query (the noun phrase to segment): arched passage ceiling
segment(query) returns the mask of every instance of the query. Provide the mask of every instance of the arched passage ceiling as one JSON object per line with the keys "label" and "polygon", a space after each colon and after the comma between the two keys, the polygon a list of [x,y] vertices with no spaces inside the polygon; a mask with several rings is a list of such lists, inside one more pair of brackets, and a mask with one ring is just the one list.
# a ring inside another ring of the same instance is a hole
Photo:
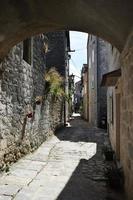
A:
{"label": "arched passage ceiling", "polygon": [[74,30],[86,32],[94,34],[99,36],[107,40],[114,45],[121,51],[124,46],[128,36],[132,30],[133,22],[133,0],[1,0],[0,3],[0,57],[4,56],[12,46],[29,36],[48,31],[59,30]]}

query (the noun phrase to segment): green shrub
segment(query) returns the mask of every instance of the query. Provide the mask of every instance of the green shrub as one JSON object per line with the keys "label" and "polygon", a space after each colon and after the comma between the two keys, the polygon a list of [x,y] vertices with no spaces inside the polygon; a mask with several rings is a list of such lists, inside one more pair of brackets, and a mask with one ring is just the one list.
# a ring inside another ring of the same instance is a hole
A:
{"label": "green shrub", "polygon": [[64,82],[62,77],[55,68],[51,68],[47,73],[46,71],[45,78],[44,76],[46,83],[45,88],[45,92],[46,94],[50,94],[54,97],[58,98],[60,97],[64,97],[65,95],[64,89],[63,86],[63,82]]}

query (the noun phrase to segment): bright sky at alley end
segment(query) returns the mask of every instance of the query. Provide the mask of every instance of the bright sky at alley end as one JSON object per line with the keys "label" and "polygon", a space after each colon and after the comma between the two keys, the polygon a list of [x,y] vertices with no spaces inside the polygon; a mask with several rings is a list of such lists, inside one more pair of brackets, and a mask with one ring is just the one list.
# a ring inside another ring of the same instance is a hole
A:
{"label": "bright sky at alley end", "polygon": [[75,50],[76,51],[69,54],[71,54],[70,67],[70,74],[72,74],[72,72],[75,76],[75,82],[76,82],[81,79],[77,78],[81,76],[81,69],[83,65],[87,63],[87,42],[88,34],[86,33],[71,31],[70,32],[70,42],[71,50]]}

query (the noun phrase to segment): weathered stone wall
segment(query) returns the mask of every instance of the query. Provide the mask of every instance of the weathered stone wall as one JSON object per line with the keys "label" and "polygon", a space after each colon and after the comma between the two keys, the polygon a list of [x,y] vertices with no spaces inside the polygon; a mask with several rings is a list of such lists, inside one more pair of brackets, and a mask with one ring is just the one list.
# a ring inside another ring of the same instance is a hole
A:
{"label": "weathered stone wall", "polygon": [[[0,83],[0,161],[0,170],[6,169],[11,162],[13,162],[23,155],[35,149],[52,133],[56,126],[60,125],[63,121],[63,106],[62,101],[53,101],[50,95],[45,96],[45,89],[44,72],[46,68],[45,63],[45,55],[43,50],[43,46],[44,40],[39,36],[37,36],[32,39],[31,45],[33,45],[32,52],[32,61],[30,65],[23,60],[23,42],[17,45],[13,48],[5,59],[0,65],[1,76]],[[24,119],[27,113],[27,107],[31,107],[33,114],[33,118],[27,118],[26,126],[24,131],[22,134]],[[40,105],[35,104],[35,100],[36,96],[44,96],[43,100]]]}
{"label": "weathered stone wall", "polygon": [[122,76],[122,95],[121,114],[121,160],[124,168],[125,178],[125,182],[126,190],[128,194],[129,199],[132,200],[133,198],[133,48],[132,44],[133,38],[133,34],[132,34],[128,41],[129,41],[128,45],[127,46],[123,52],[121,56]]}
{"label": "weathered stone wall", "polygon": [[59,72],[60,72],[62,76],[65,76],[65,72],[64,68],[66,65],[66,59],[67,51],[66,47],[67,42],[66,33],[65,31],[59,31],[57,32],[50,32],[46,34],[47,38],[48,38],[49,48],[48,52],[46,56],[46,64],[47,68],[55,67],[58,71]]}

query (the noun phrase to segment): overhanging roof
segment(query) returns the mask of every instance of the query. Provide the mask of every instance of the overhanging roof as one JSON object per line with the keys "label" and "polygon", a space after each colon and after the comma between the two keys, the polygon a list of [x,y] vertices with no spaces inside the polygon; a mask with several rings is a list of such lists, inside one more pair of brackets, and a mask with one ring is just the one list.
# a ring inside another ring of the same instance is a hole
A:
{"label": "overhanging roof", "polygon": [[116,70],[105,74],[104,74],[102,78],[101,84],[102,88],[104,86],[109,86],[107,87],[111,86],[115,86],[118,80],[118,79],[121,75],[121,69]]}

